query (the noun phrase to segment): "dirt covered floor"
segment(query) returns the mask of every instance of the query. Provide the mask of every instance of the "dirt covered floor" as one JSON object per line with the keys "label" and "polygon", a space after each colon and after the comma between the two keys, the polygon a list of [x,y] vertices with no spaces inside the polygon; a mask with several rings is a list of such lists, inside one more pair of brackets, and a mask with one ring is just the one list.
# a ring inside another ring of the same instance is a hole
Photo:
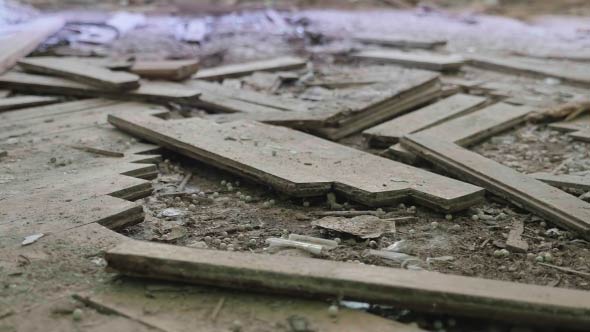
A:
{"label": "dirt covered floor", "polygon": [[[415,269],[554,287],[590,290],[590,244],[575,234],[488,193],[485,203],[457,213],[445,214],[407,202],[377,209],[366,207],[340,197],[293,198],[260,184],[249,181],[167,150],[159,150],[163,158],[158,162],[153,194],[138,201],[145,209],[145,221],[119,231],[130,238],[198,248],[292,256],[312,256],[307,252],[293,249],[272,250],[265,241],[269,238],[300,234],[340,241],[340,245],[320,258],[330,260]],[[106,13],[55,3],[31,3],[45,9],[59,11],[76,20],[36,51],[35,55],[134,57],[138,59],[181,59],[198,58],[203,68],[286,55],[308,57],[311,63],[307,68],[291,71],[301,81],[313,79],[319,68],[333,66],[361,67],[364,63],[348,56],[366,46],[347,37],[362,32],[449,40],[442,52],[459,54],[491,54],[500,57],[511,54],[544,55],[590,55],[590,22],[584,15],[590,14],[590,5],[584,1],[499,1],[431,1],[416,6],[415,1],[352,1],[330,9],[321,9],[316,1],[301,1],[301,10],[290,4],[287,11],[279,0],[273,8],[235,9],[241,2],[223,3],[224,13],[200,13],[197,3],[166,4],[173,9],[164,13],[160,3],[130,3],[124,10],[142,9],[147,15],[143,23],[111,43],[102,45],[75,42],[76,34],[103,19]],[[590,144],[572,140],[569,136],[548,127],[549,120],[527,122],[477,144],[469,149],[523,173],[547,172],[555,174],[590,176]],[[105,282],[118,282],[116,277],[103,271],[104,261],[99,253],[91,250],[81,258],[70,255],[61,258],[80,265],[71,281],[57,268],[44,265],[45,256],[23,255],[21,263],[6,266],[17,271],[1,282],[0,294],[7,309],[0,308],[0,331],[15,331],[12,319],[19,318],[20,311],[8,309],[12,305],[42,310],[44,305],[35,306],[36,291],[42,294],[79,292]],[[0,149],[11,153],[0,161],[0,185],[6,184],[1,200],[18,189],[18,181],[31,174],[73,174],[84,165],[104,162],[83,152],[49,147],[60,139],[50,138],[56,131],[38,139],[27,132],[0,140]],[[465,67],[456,75],[443,74],[444,78],[500,83],[509,88],[502,93],[539,98],[535,106],[544,109],[587,95],[588,89],[572,86],[552,77],[533,78]],[[398,308],[343,302],[342,306],[358,307],[386,318],[417,325],[431,331],[532,331],[537,329],[517,322],[511,324],[468,319],[458,315],[434,315]],[[395,230],[370,239],[312,226],[312,222],[331,212],[365,211],[373,217],[385,220],[395,219]],[[116,329],[137,327],[122,317],[105,319],[99,311],[62,299],[49,318],[40,310],[37,323],[50,318],[52,326],[68,326],[76,308],[83,308],[87,313],[79,330],[90,330],[99,324],[110,324]],[[326,91],[302,84],[283,84],[278,89],[254,74],[223,81],[229,86],[237,85],[246,90],[298,97],[321,98]],[[515,223],[524,223],[523,239],[530,245],[526,252],[504,252],[507,235]],[[10,23],[36,15],[36,11],[25,6],[6,4],[15,15],[0,15],[0,22]],[[169,104],[174,118],[208,117],[203,109]],[[196,42],[182,41],[180,27],[193,21],[201,22],[202,33]],[[392,248],[414,258],[413,262],[376,257],[369,250]],[[384,151],[370,148],[361,134],[341,139],[339,143],[376,154]],[[113,149],[125,150],[140,143],[112,129]],[[233,294],[210,294],[206,301],[212,305]],[[259,330],[297,331],[284,326],[277,327],[260,323]],[[573,195],[590,200],[584,190],[563,188]],[[447,174],[435,165],[422,162],[421,167],[443,174]],[[45,269],[44,280],[31,279],[32,271]],[[563,16],[536,16],[545,14],[580,15],[576,18]],[[169,286],[155,285],[153,294]]]}

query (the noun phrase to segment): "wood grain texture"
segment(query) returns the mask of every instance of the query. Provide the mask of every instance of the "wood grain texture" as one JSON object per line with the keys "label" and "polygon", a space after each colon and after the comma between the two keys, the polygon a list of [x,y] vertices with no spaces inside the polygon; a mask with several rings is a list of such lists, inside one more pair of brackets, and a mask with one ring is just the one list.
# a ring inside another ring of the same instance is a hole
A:
{"label": "wood grain texture", "polygon": [[30,53],[49,37],[57,32],[64,26],[65,22],[62,18],[54,17],[47,17],[34,20],[28,23],[22,24],[14,28],[14,33],[0,39],[0,75],[15,65],[20,58],[24,57]]}
{"label": "wood grain texture", "polygon": [[58,97],[44,96],[31,96],[18,96],[7,98],[0,98],[0,112],[17,109],[38,106],[56,103],[62,100]]}
{"label": "wood grain texture", "polygon": [[287,260],[279,256],[197,249],[130,240],[108,251],[105,256],[109,267],[126,275],[258,291],[266,291],[324,298],[342,297],[365,302],[386,304],[419,310],[463,315],[508,321],[515,319],[536,324],[546,324],[580,328],[590,326],[590,299],[588,292],[441,274],[427,271],[414,271],[298,257],[291,257]]}
{"label": "wood grain texture", "polygon": [[460,56],[431,53],[417,52],[405,52],[394,50],[367,50],[353,54],[352,57],[359,59],[393,63],[405,66],[438,71],[458,71],[464,63],[464,59]]}
{"label": "wood grain texture", "polygon": [[231,64],[212,68],[203,68],[192,77],[196,79],[217,80],[246,75],[258,71],[266,71],[289,70],[302,68],[306,66],[307,60],[302,58],[288,56],[269,59],[235,64]]}
{"label": "wood grain texture", "polygon": [[401,200],[411,199],[417,203],[447,211],[463,209],[480,201],[483,193],[480,188],[431,173],[287,128],[248,121],[239,121],[220,124],[197,118],[165,121],[154,116],[126,113],[109,115],[109,122],[123,131],[236,174],[267,184],[291,195],[303,197],[323,195],[332,190],[338,192],[352,200],[374,206],[392,204]]}
{"label": "wood grain texture", "polygon": [[426,133],[415,133],[402,138],[402,145],[414,153],[460,178],[481,186],[501,197],[562,227],[579,234],[586,239],[590,239],[590,204],[560,190],[494,161],[452,143]]}
{"label": "wood grain texture", "polygon": [[83,61],[78,60],[74,58],[46,57],[41,56],[37,57],[31,57],[22,59],[18,61],[20,67],[29,72],[59,76],[77,81],[104,89],[120,91],[136,89],[140,86],[139,80],[139,76],[131,73],[120,71],[113,71],[107,68],[99,66],[95,66]]}
{"label": "wood grain texture", "polygon": [[457,94],[450,97],[446,98],[422,108],[380,124],[363,131],[363,135],[369,139],[369,143],[374,146],[389,146],[398,142],[401,137],[405,135],[432,127],[444,122],[464,115],[474,111],[486,101],[486,98],[461,94]]}
{"label": "wood grain texture", "polygon": [[506,248],[513,252],[526,253],[529,247],[527,242],[521,238],[524,231],[524,223],[520,220],[514,220],[513,224],[508,234],[508,237],[506,241]]}
{"label": "wood grain texture", "polygon": [[539,173],[533,173],[528,175],[538,180],[546,183],[553,186],[558,187],[574,188],[583,190],[590,191],[590,176],[582,176],[562,174],[560,175],[550,174],[552,173],[537,172]]}

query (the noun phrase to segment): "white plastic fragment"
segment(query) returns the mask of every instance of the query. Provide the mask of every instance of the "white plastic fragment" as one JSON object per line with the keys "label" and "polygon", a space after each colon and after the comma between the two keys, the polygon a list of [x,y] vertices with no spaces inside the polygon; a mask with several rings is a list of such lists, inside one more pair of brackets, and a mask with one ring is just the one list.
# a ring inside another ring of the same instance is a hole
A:
{"label": "white plastic fragment", "polygon": [[315,255],[321,255],[326,248],[322,245],[290,240],[289,239],[275,238],[267,238],[266,243],[271,247],[280,247],[295,248],[303,250],[311,253]]}
{"label": "white plastic fragment", "polygon": [[326,247],[330,249],[334,248],[338,246],[338,242],[334,240],[332,240],[320,238],[309,236],[297,234],[290,234],[288,238],[290,240],[295,241],[304,242],[321,245]]}
{"label": "white plastic fragment", "polygon": [[27,236],[26,236],[21,244],[23,246],[29,245],[35,242],[45,235],[46,234],[40,233],[39,234],[35,234]]}
{"label": "white plastic fragment", "polygon": [[181,212],[179,209],[173,208],[166,208],[168,209],[164,209],[161,213],[162,216],[167,217],[173,217],[178,216],[182,213]]}

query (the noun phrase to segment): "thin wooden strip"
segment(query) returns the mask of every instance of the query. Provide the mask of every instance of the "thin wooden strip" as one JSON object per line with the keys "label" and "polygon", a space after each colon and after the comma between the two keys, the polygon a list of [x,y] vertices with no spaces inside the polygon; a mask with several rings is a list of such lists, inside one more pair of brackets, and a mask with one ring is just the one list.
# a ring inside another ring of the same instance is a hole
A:
{"label": "thin wooden strip", "polygon": [[560,175],[551,174],[551,173],[538,172],[538,173],[529,174],[529,176],[553,186],[560,187],[575,188],[585,190],[590,190],[590,176],[584,176],[568,175],[564,174]]}
{"label": "thin wooden strip", "polygon": [[464,59],[460,56],[431,53],[405,52],[394,50],[367,50],[351,55],[355,58],[359,59],[380,61],[418,68],[441,71],[454,71],[459,70],[464,63]]}
{"label": "thin wooden strip", "polygon": [[72,101],[54,104],[46,106],[33,107],[16,111],[11,111],[0,114],[0,120],[7,123],[33,119],[38,118],[44,118],[53,117],[58,115],[79,112],[93,108],[108,106],[120,103],[120,101],[103,99],[96,98],[98,99],[88,99]]}
{"label": "thin wooden strip", "polygon": [[224,78],[236,77],[246,75],[258,71],[268,71],[287,70],[298,69],[306,66],[307,62],[306,60],[302,58],[286,56],[287,57],[282,57],[264,60],[255,61],[243,63],[226,65],[218,67],[202,69],[192,77],[196,79],[217,80]]}
{"label": "thin wooden strip", "polygon": [[15,65],[20,58],[24,57],[30,53],[40,44],[46,39],[57,32],[64,26],[65,22],[62,18],[54,17],[45,17],[14,27],[16,32],[4,38],[0,39],[0,75]]}
{"label": "thin wooden strip", "polygon": [[113,71],[107,68],[92,65],[74,58],[44,57],[31,57],[22,59],[18,61],[19,66],[27,71],[34,73],[46,74],[59,76],[102,88],[105,89],[119,91],[137,89],[140,85],[138,76],[134,74],[121,71]]}
{"label": "thin wooden strip", "polygon": [[0,99],[0,112],[17,109],[38,106],[56,103],[62,100],[58,97],[42,96],[14,96],[16,97],[4,98]]}
{"label": "thin wooden strip", "polygon": [[358,34],[353,36],[353,39],[364,43],[403,48],[409,48],[432,49],[442,46],[446,45],[447,41],[442,39],[414,38],[410,38],[390,36],[386,35],[364,34]]}
{"label": "thin wooden strip", "polygon": [[281,191],[299,197],[323,195],[332,189],[351,199],[369,205],[392,204],[401,200],[411,199],[420,204],[444,210],[461,210],[482,200],[482,191],[477,187],[473,186],[338,144],[295,130],[248,121],[238,121],[220,124],[197,118],[168,121],[144,114],[125,112],[109,115],[109,122],[121,130],[212,165],[272,186]]}
{"label": "thin wooden strip", "polygon": [[462,179],[481,186],[493,193],[554,223],[579,234],[586,239],[590,239],[590,204],[560,190],[537,180],[530,176],[518,172],[508,167],[435,136],[424,133],[417,133],[406,136],[402,139],[402,145],[411,151]]}
{"label": "thin wooden strip", "polygon": [[510,321],[516,319],[537,324],[558,325],[563,328],[586,327],[590,325],[590,298],[587,292],[449,275],[424,271],[414,271],[298,257],[291,257],[287,260],[279,256],[197,249],[129,240],[108,251],[105,256],[109,267],[127,275],[259,291],[267,291],[325,298],[344,298],[373,303],[390,304],[404,308]]}
{"label": "thin wooden strip", "polygon": [[432,127],[446,121],[456,118],[474,111],[487,100],[485,98],[461,94],[457,94],[430,105],[380,124],[363,131],[363,135],[369,139],[369,143],[375,146],[387,146],[397,143],[402,136]]}

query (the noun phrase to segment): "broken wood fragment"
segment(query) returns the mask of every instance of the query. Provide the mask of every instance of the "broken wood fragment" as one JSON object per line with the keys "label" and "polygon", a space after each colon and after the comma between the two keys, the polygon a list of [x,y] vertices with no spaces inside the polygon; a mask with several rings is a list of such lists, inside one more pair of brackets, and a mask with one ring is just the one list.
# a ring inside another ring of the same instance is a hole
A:
{"label": "broken wood fragment", "polygon": [[405,52],[394,50],[366,50],[352,55],[354,58],[366,60],[370,60],[389,63],[393,63],[405,66],[424,69],[440,71],[458,71],[464,63],[464,59],[457,55],[451,55],[431,53]]}
{"label": "broken wood fragment", "polygon": [[521,220],[515,219],[509,232],[508,237],[506,241],[506,248],[511,251],[521,253],[526,253],[528,250],[528,243],[521,237],[524,231],[524,225]]}
{"label": "broken wood fragment", "polygon": [[562,328],[584,327],[590,325],[590,299],[584,291],[546,287],[421,271],[413,271],[291,256],[288,260],[279,256],[189,248],[141,241],[129,240],[106,252],[105,257],[110,268],[126,275],[207,285],[325,298],[337,297],[372,303],[387,304],[416,310],[429,311],[508,321],[516,319],[537,324],[558,325]]}
{"label": "broken wood fragment", "polygon": [[345,233],[365,239],[379,238],[384,234],[394,234],[396,230],[395,220],[383,219],[376,216],[366,215],[362,215],[351,218],[341,217],[325,217],[312,222],[313,226],[322,228],[341,233]]}
{"label": "broken wood fragment", "polygon": [[590,142],[590,114],[584,114],[572,120],[568,121],[563,121],[550,124],[549,125],[550,128],[568,133],[568,137],[569,136],[576,140]]}
{"label": "broken wood fragment", "polygon": [[473,112],[485,102],[486,98],[461,94],[457,94],[417,110],[395,118],[363,131],[363,135],[369,139],[369,143],[373,146],[389,146],[398,142],[401,137],[405,135],[432,127],[441,123],[464,115]]}
{"label": "broken wood fragment", "polygon": [[139,87],[139,76],[134,74],[120,71],[113,71],[103,67],[88,65],[90,64],[70,58],[64,59],[57,57],[29,57],[18,61],[19,66],[26,71],[43,74],[54,75],[70,79],[109,90],[116,90],[118,91],[135,89]]}
{"label": "broken wood fragment", "polygon": [[49,37],[57,32],[64,26],[65,22],[62,18],[54,17],[47,17],[34,20],[31,22],[22,24],[14,29],[15,32],[3,37],[0,41],[0,75],[15,65],[19,59],[24,57],[30,53]]}
{"label": "broken wood fragment", "polygon": [[240,121],[217,124],[207,120],[196,118],[167,121],[157,117],[133,113],[109,115],[109,122],[121,130],[178,152],[190,157],[234,173],[272,186],[279,190],[298,197],[319,196],[335,191],[355,201],[372,206],[391,204],[407,198],[424,205],[444,210],[461,210],[480,201],[483,193],[480,188],[473,186],[338,144],[295,130],[248,121]]}
{"label": "broken wood fragment", "polygon": [[302,68],[307,65],[307,60],[298,57],[284,56],[286,57],[281,57],[263,60],[227,65],[211,68],[201,69],[192,77],[196,79],[213,80],[219,80],[224,78],[228,78],[242,76],[258,71],[266,71],[289,70]]}
{"label": "broken wood fragment", "polygon": [[541,262],[537,262],[539,265],[552,268],[557,270],[571,274],[582,276],[588,278],[590,278],[590,273],[581,271],[579,271],[569,268],[555,265]]}
{"label": "broken wood fragment", "polygon": [[525,209],[551,221],[556,224],[579,234],[586,239],[590,239],[590,204],[583,201],[556,188],[552,187],[529,176],[518,172],[497,162],[470,151],[450,142],[425,133],[417,133],[406,136],[402,139],[403,146],[446,171],[460,178],[481,186],[493,193]]}
{"label": "broken wood fragment", "polygon": [[132,72],[142,77],[152,79],[160,79],[177,81],[187,79],[196,73],[199,68],[199,62],[196,60],[166,60],[154,61],[136,60],[130,70]]}
{"label": "broken wood fragment", "polygon": [[87,152],[101,155],[111,157],[124,157],[124,153],[97,148],[87,146],[79,145],[71,145],[69,146],[75,149]]}
{"label": "broken wood fragment", "polygon": [[62,100],[58,97],[44,96],[28,96],[16,96],[8,98],[0,98],[0,112],[11,110],[24,108],[44,105],[56,103]]}
{"label": "broken wood fragment", "polygon": [[386,35],[364,34],[358,34],[353,36],[353,39],[363,43],[380,45],[393,47],[406,48],[434,49],[434,48],[446,45],[447,41],[442,39],[415,38],[399,37],[390,36]]}
{"label": "broken wood fragment", "polygon": [[560,175],[550,174],[552,173],[537,172],[539,173],[535,173],[529,174],[529,176],[553,186],[558,187],[574,188],[583,190],[590,191],[590,176],[582,176],[562,174]]}

